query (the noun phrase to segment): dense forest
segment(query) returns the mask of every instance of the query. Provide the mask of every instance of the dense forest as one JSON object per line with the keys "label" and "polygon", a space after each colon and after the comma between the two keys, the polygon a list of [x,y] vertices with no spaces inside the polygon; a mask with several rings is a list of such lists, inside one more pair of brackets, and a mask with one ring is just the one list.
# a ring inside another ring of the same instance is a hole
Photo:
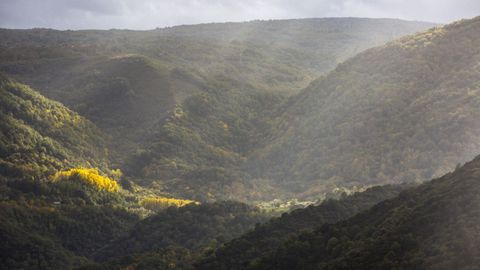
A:
{"label": "dense forest", "polygon": [[330,18],[187,25],[143,31],[121,30],[60,31],[49,29],[0,29],[0,269],[8,269],[340,269],[475,269],[479,263],[479,213],[480,127],[477,122],[480,115],[480,17],[444,25],[388,19]]}
{"label": "dense forest", "polygon": [[107,170],[108,158],[108,152],[105,141],[107,136],[88,120],[57,102],[45,98],[27,86],[12,80],[4,76],[0,76],[0,115],[2,120],[0,124],[1,131],[0,140],[0,177],[6,177],[10,180],[15,178],[40,180],[62,169],[74,166],[93,166],[103,170]]}
{"label": "dense forest", "polygon": [[367,209],[384,200],[390,199],[396,196],[403,190],[410,186],[404,185],[399,185],[397,186],[379,186],[368,189],[366,191],[355,193],[349,196],[343,193],[341,199],[329,199],[316,206],[311,205],[306,208],[295,210],[289,213],[285,213],[280,217],[272,219],[265,223],[255,227],[253,231],[249,232],[217,249],[214,253],[208,255],[197,265],[199,269],[243,269],[255,264],[257,259],[273,251],[286,240],[303,231],[311,230],[323,224],[331,224],[351,217]]}
{"label": "dense forest", "polygon": [[[140,187],[124,179],[121,170],[110,167],[106,140],[108,136],[88,120],[58,103],[42,96],[27,86],[3,76],[0,85],[2,125],[1,175],[0,179],[1,205],[0,239],[1,243],[0,268],[13,269],[64,269],[90,264],[97,260],[102,260],[134,253],[152,252],[176,246],[184,248],[174,254],[210,248],[241,234],[251,228],[257,223],[265,221],[269,215],[252,206],[236,202],[223,202],[201,204],[195,201],[164,197],[170,194]],[[132,243],[131,250],[123,248],[114,252],[109,246],[116,239],[122,243]],[[157,245],[148,244],[143,238],[136,239],[137,232],[142,232],[141,237],[147,237]],[[151,233],[152,229],[158,234],[156,238]]]}
{"label": "dense forest", "polygon": [[0,29],[0,71],[21,82],[29,85],[48,98],[62,102],[66,106],[94,123],[108,137],[106,141],[112,168],[121,168],[126,178],[138,184],[159,187],[175,195],[197,200],[235,199],[245,201],[257,201],[292,197],[289,191],[277,188],[277,180],[262,176],[254,177],[243,167],[247,158],[269,131],[276,108],[285,102],[287,97],[299,92],[314,79],[330,71],[339,63],[365,49],[399,37],[432,27],[434,24],[386,19],[340,19],[313,19],[194,25],[144,31],[113,30],[109,31],[60,31],[45,29],[21,30]]}
{"label": "dense forest", "polygon": [[459,163],[463,163],[473,158],[480,152],[479,137],[480,132],[478,123],[480,98],[478,94],[480,73],[479,65],[480,17],[466,21],[462,21],[390,42],[386,45],[370,49],[342,63],[325,77],[314,81],[300,94],[291,98],[280,110],[280,115],[274,120],[272,132],[251,156],[247,162],[252,174],[277,179],[291,189],[297,188],[300,192],[313,193],[330,189],[337,186],[353,186],[394,182],[424,181],[452,170]]}
{"label": "dense forest", "polygon": [[477,244],[480,240],[478,224],[480,218],[478,209],[479,201],[479,180],[480,156],[466,165],[440,178],[403,192],[395,198],[381,202],[371,209],[339,223],[321,226],[310,232],[305,232],[288,240],[277,246],[273,252],[257,259],[247,269],[353,269],[388,269],[475,269],[479,266],[480,250]]}

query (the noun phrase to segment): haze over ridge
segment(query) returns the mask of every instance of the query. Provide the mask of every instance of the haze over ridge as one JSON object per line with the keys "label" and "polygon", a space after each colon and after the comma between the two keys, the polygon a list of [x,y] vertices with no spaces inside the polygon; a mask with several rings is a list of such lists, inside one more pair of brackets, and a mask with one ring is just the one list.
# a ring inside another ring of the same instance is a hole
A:
{"label": "haze over ridge", "polygon": [[319,1],[309,0],[298,2],[283,0],[248,0],[240,1],[228,0],[224,1],[202,0],[162,1],[145,0],[135,1],[131,0],[75,1],[51,0],[45,1],[23,0],[5,0],[0,3],[0,27],[7,28],[31,28],[80,29],[150,29],[177,25],[232,21],[236,22],[256,20],[326,17],[357,17],[380,18],[393,18],[441,23],[446,23],[465,18],[470,18],[480,13],[480,2],[473,0],[429,0],[409,1],[387,0],[323,0]]}

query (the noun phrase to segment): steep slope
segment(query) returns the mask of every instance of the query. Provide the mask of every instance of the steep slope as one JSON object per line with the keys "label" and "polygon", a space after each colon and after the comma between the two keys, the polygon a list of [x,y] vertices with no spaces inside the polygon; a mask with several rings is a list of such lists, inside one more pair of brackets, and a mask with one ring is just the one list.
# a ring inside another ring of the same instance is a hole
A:
{"label": "steep slope", "polygon": [[[101,128],[111,131],[122,129],[148,128],[152,123],[163,117],[176,101],[174,91],[181,93],[184,89],[172,89],[170,76],[168,69],[156,65],[144,57],[136,55],[120,55],[115,57],[99,57],[80,62],[72,66],[65,65],[61,67],[67,75],[53,80],[47,85],[43,81],[43,90],[56,99],[66,101],[65,105],[80,113],[95,123]],[[49,78],[48,74],[44,74],[40,71],[38,76],[45,80]]]}
{"label": "steep slope", "polygon": [[257,208],[241,203],[228,201],[226,202],[218,202],[210,204],[200,205],[191,204],[181,208],[170,208],[158,214],[145,219],[138,223],[127,232],[124,236],[120,237],[99,251],[97,258],[104,260],[128,255],[152,252],[158,252],[173,246],[189,250],[192,252],[209,248],[213,248],[240,235],[253,228],[255,224],[266,221],[267,217]]}
{"label": "steep slope", "polygon": [[371,209],[346,221],[320,227],[313,232],[307,232],[287,241],[269,256],[260,260],[251,269],[387,269],[395,268],[408,269],[478,269],[480,251],[478,243],[480,243],[479,225],[480,185],[480,157],[476,157],[473,161],[444,176],[402,193],[396,198],[382,202]]}
{"label": "steep slope", "polygon": [[105,206],[66,205],[62,206],[54,205],[47,201],[29,198],[29,202],[4,201],[0,203],[1,214],[0,229],[0,239],[2,243],[0,247],[0,268],[5,269],[72,269],[92,262],[88,258],[92,257],[95,252],[116,237],[120,236],[129,228],[138,221],[138,217],[121,209]]}
{"label": "steep slope", "polygon": [[356,193],[352,195],[345,196],[338,200],[330,199],[323,202],[317,206],[310,206],[304,209],[299,209],[292,212],[283,214],[280,218],[275,218],[264,224],[256,226],[254,230],[236,239],[227,243],[196,265],[198,269],[241,269],[254,264],[256,259],[266,255],[273,251],[286,240],[303,231],[311,230],[323,224],[329,224],[344,220],[370,208],[381,201],[395,197],[408,186],[404,185],[398,186],[380,186],[371,188],[365,191]]}
{"label": "steep slope", "polygon": [[270,183],[261,179],[254,179],[239,168],[244,161],[246,154],[254,148],[269,126],[265,119],[270,107],[280,102],[282,98],[270,93],[260,93],[251,88],[222,88],[222,82],[217,82],[206,94],[187,98],[183,104],[176,106],[172,115],[167,118],[165,122],[153,128],[152,134],[131,159],[126,163],[125,170],[143,179],[147,182],[162,180],[163,187],[170,192],[178,192],[182,195],[198,200],[232,199],[244,200],[264,198],[268,200],[274,199],[277,195]]}
{"label": "steep slope", "polygon": [[104,170],[108,168],[108,158],[105,143],[106,135],[89,121],[68,109],[59,103],[45,98],[27,86],[2,76],[0,80],[0,169],[0,176],[12,178],[39,178],[51,174],[57,170],[73,166],[94,166]]}
{"label": "steep slope", "polygon": [[311,193],[329,190],[337,186],[349,186],[382,183],[425,180],[440,175],[453,168],[457,163],[466,161],[480,151],[480,127],[478,123],[480,98],[480,49],[480,18],[475,18],[400,39],[381,47],[370,49],[341,64],[327,76],[314,82],[299,95],[293,98],[280,110],[281,116],[276,119],[274,131],[265,141],[264,147],[251,155],[248,166],[250,171],[259,177],[268,177],[284,183],[286,188],[300,193],[309,188]]}

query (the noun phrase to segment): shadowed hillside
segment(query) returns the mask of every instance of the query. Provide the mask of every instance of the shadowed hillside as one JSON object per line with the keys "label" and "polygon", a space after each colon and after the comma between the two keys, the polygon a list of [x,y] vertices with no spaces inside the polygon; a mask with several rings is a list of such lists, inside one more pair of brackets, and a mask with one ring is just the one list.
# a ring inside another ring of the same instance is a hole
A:
{"label": "shadowed hillside", "polygon": [[[368,209],[380,201],[394,197],[408,186],[381,186],[338,199],[331,199],[318,206],[313,206],[287,213],[264,224],[256,224],[252,231],[250,225],[256,221],[265,221],[265,216],[257,209],[242,204],[231,202],[225,202],[202,205],[192,205],[177,209],[172,208],[139,222],[126,234],[100,250],[97,257],[107,262],[85,266],[81,269],[120,269],[131,267],[138,269],[161,269],[165,268],[188,269],[238,269],[248,264],[258,257],[269,253],[284,241],[303,231],[312,229],[321,224],[331,223],[348,218],[361,211]],[[251,231],[238,238],[239,232],[245,232],[246,228]],[[238,237],[230,242],[233,237]],[[205,260],[204,255],[209,255]]]}
{"label": "shadowed hillside", "polygon": [[227,243],[219,248],[212,254],[203,259],[197,265],[197,269],[242,269],[255,264],[255,260],[272,252],[285,241],[301,232],[311,230],[323,224],[329,224],[344,220],[366,210],[380,202],[397,196],[400,192],[408,187],[407,185],[398,185],[396,186],[380,186],[371,188],[365,191],[349,195],[344,194],[340,199],[330,199],[323,202],[317,206],[310,206],[304,209],[299,209],[282,215],[281,217],[272,219],[268,222],[255,227],[253,231],[247,233],[242,236]]}
{"label": "shadowed hillside", "polygon": [[349,269],[353,266],[357,269],[389,269],[395,267],[406,269],[474,269],[478,267],[480,250],[477,244],[480,240],[478,225],[480,219],[479,210],[480,174],[479,176],[480,160],[478,157],[462,167],[444,176],[402,193],[396,198],[382,202],[365,212],[343,222],[331,225],[324,225],[311,232],[307,232],[286,241],[271,254],[259,260],[248,269]]}
{"label": "shadowed hillside", "polygon": [[197,205],[193,204],[180,208],[171,208],[158,214],[141,221],[123,236],[106,246],[97,254],[97,258],[104,260],[133,254],[137,254],[151,252],[159,252],[172,246],[179,247],[192,251],[208,248],[213,248],[251,229],[255,224],[266,221],[266,216],[258,208],[235,202],[218,202],[213,204]]}

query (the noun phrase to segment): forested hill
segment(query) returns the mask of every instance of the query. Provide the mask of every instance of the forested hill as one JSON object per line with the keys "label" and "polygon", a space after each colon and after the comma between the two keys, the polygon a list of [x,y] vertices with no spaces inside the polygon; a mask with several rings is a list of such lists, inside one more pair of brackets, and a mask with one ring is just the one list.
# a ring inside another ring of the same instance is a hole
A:
{"label": "forested hill", "polygon": [[334,69],[337,64],[365,49],[382,44],[390,40],[435,26],[433,23],[406,21],[391,19],[345,18],[314,18],[312,19],[302,19],[255,21],[244,23],[218,23],[175,27],[157,30],[160,34],[205,40],[214,40],[218,42],[241,42],[249,45],[260,46],[267,50],[280,49],[282,53],[276,56],[280,62],[302,63],[299,66],[316,74],[322,74]]}
{"label": "forested hill", "polygon": [[480,221],[479,207],[480,203],[480,157],[476,157],[473,161],[438,179],[433,180],[413,189],[403,192],[396,198],[382,202],[371,209],[348,220],[331,225],[325,225],[312,232],[307,232],[285,242],[269,255],[256,261],[249,269],[352,269],[352,265],[357,269],[390,269],[394,268],[409,269],[476,269],[480,263],[480,249],[478,245],[480,238],[478,225]]}
{"label": "forested hill", "polygon": [[370,49],[342,63],[325,77],[315,81],[300,94],[287,102],[277,118],[271,136],[265,139],[264,147],[250,155],[249,168],[253,175],[275,179],[284,183],[288,189],[295,189],[299,192],[307,191],[311,194],[337,186],[348,186],[392,182],[418,181],[441,175],[454,168],[456,164],[473,158],[480,150],[480,126],[477,121],[480,114],[480,50],[480,17],[470,20],[465,20],[418,34],[405,37],[382,46]]}
{"label": "forested hill", "polygon": [[108,136],[102,132],[88,120],[58,103],[42,96],[27,86],[0,74],[0,177],[5,177],[11,179],[22,178],[20,179],[31,178],[38,180],[43,179],[59,170],[75,166],[94,166],[104,170],[108,169],[108,152],[105,141]]}
{"label": "forested hill", "polygon": [[253,177],[243,169],[242,165],[270,128],[270,118],[276,107],[320,75],[331,70],[340,62],[369,47],[383,44],[392,39],[429,28],[434,24],[385,19],[336,18],[193,25],[145,31],[111,30],[107,31],[60,31],[45,29],[19,30],[0,29],[0,70],[18,81],[29,85],[48,98],[59,101],[72,110],[91,121],[111,137],[106,141],[113,166],[121,168],[130,180],[198,200],[233,199],[249,200],[272,199],[286,194],[275,186],[276,179]]}
{"label": "forested hill", "polygon": [[[0,29],[0,73],[0,110],[0,269],[242,269],[475,269],[480,263],[480,192],[480,156],[463,166],[454,166],[480,154],[480,17],[432,29],[433,24],[385,19],[332,18],[193,25],[143,31],[116,30],[60,31],[45,29],[19,30]],[[302,199],[301,206],[327,197],[328,192],[362,190],[369,185],[386,184],[288,213],[265,222],[280,210],[268,208],[279,202],[280,207]],[[397,184],[434,178],[449,171],[454,171],[430,182]]]}
{"label": "forested hill", "polygon": [[312,206],[302,209],[295,210],[289,213],[285,213],[280,217],[271,219],[269,222],[256,226],[254,230],[245,234],[242,236],[227,243],[208,256],[197,263],[197,269],[242,269],[254,265],[257,259],[270,253],[273,251],[286,240],[304,231],[312,230],[315,228],[324,224],[332,224],[351,217],[370,208],[376,204],[384,200],[390,199],[398,195],[402,191],[412,186],[410,185],[390,185],[370,188],[362,192],[358,192],[351,195],[342,194],[345,195],[338,199],[330,199],[323,202],[317,206]]}
{"label": "forested hill", "polygon": [[[291,86],[303,81],[305,76],[310,75],[317,76],[331,70],[341,61],[367,48],[382,44],[393,39],[432,27],[436,24],[421,22],[413,22],[391,19],[333,18],[305,19],[258,21],[239,23],[218,23],[170,27],[146,31],[115,30],[103,31],[92,30],[80,31],[58,31],[46,29],[20,30],[0,30],[0,46],[8,53],[16,58],[33,57],[50,58],[65,57],[73,52],[75,56],[97,54],[137,53],[167,62],[174,62],[178,65],[189,66],[212,73],[235,72],[239,79],[248,80],[260,79],[265,84],[275,84],[278,89],[284,84]],[[36,53],[30,49],[44,47]],[[18,52],[19,47],[21,54],[11,52]]]}

